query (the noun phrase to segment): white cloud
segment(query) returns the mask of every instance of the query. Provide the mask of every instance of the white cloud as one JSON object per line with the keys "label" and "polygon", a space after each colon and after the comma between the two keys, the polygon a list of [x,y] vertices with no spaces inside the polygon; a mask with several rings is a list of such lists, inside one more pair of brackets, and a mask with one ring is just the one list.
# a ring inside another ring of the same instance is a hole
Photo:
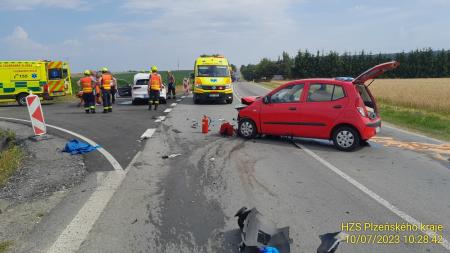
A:
{"label": "white cloud", "polygon": [[33,9],[37,7],[50,7],[54,8],[73,9],[82,10],[87,9],[88,3],[84,0],[0,0],[0,9],[19,10],[29,10]]}
{"label": "white cloud", "polygon": [[49,53],[49,48],[31,39],[25,29],[21,26],[17,26],[11,34],[7,36],[2,40],[2,44],[4,44],[2,49],[6,51],[5,54],[9,55],[15,58],[25,57],[26,59],[33,58],[44,58],[48,57]]}

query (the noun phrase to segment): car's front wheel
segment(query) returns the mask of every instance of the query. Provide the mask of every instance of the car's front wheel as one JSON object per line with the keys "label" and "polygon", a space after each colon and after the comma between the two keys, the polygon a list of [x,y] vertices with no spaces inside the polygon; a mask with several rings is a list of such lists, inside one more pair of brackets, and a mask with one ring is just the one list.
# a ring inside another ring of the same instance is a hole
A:
{"label": "car's front wheel", "polygon": [[241,119],[238,124],[238,134],[242,137],[247,139],[251,139],[255,137],[257,133],[256,125],[255,124],[252,120],[248,119]]}
{"label": "car's front wheel", "polygon": [[332,138],[335,146],[338,150],[345,151],[351,151],[353,150],[360,145],[360,141],[361,141],[359,134],[354,128],[347,126],[342,126],[334,130]]}

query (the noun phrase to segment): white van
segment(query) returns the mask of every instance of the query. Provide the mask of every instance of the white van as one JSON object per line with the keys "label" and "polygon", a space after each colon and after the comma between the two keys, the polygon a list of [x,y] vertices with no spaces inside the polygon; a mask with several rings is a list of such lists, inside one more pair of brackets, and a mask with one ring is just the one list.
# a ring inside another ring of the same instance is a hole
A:
{"label": "white van", "polygon": [[[147,103],[149,98],[148,89],[148,85],[150,74],[148,73],[138,73],[134,75],[134,80],[133,84],[131,88],[132,104],[134,105],[139,103],[140,102],[145,102]],[[167,93],[166,86],[163,82],[160,93],[160,103],[165,104],[166,104]]]}

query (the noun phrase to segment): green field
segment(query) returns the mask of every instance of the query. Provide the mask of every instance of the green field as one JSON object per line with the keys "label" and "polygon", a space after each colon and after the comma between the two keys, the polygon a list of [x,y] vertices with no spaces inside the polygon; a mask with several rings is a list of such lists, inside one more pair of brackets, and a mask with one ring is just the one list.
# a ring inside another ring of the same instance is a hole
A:
{"label": "green field", "polygon": [[[118,82],[118,86],[121,87],[126,86],[133,83],[133,79],[134,75],[139,72],[121,72],[117,73],[113,73],[113,74],[116,78]],[[189,76],[192,71],[193,70],[181,70],[177,71],[171,71],[174,75],[176,80],[176,85],[181,86],[183,78],[185,77],[189,77]],[[76,94],[78,91],[77,81],[81,78],[81,75],[77,74],[79,75],[72,75],[72,86],[73,94]],[[167,71],[162,71],[158,73],[160,73],[162,77],[164,82],[167,82]]]}

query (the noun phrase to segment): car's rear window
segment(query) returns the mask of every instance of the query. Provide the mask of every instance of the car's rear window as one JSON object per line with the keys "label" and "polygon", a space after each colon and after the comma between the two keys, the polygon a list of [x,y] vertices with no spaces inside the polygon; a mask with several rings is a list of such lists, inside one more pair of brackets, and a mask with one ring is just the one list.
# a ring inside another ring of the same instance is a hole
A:
{"label": "car's rear window", "polygon": [[141,80],[137,80],[135,85],[148,85],[149,79],[139,79]]}
{"label": "car's rear window", "polygon": [[319,102],[332,101],[340,99],[346,96],[342,86],[331,84],[311,84],[309,88],[307,101],[310,102]]}

